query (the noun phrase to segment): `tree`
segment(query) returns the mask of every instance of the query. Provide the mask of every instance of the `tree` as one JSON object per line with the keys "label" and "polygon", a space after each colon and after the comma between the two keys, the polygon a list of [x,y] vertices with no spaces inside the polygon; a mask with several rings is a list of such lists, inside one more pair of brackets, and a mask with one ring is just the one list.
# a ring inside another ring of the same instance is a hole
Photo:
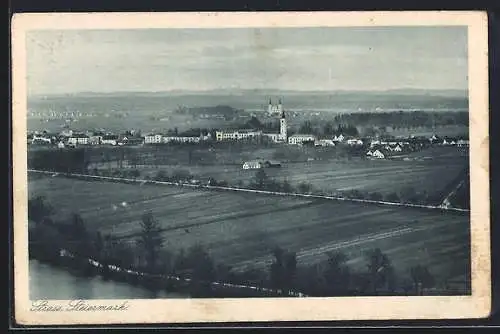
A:
{"label": "tree", "polygon": [[69,236],[68,234],[69,248],[76,256],[83,257],[88,257],[90,252],[90,241],[87,229],[83,220],[81,216],[77,213],[73,213],[71,217],[71,224],[69,227]]}
{"label": "tree", "polygon": [[286,193],[291,193],[293,192],[293,188],[287,179],[286,178],[283,182],[282,187],[282,191]]}
{"label": "tree", "polygon": [[327,121],[323,127],[323,135],[328,136],[332,134],[334,132],[332,123]]}
{"label": "tree", "polygon": [[434,277],[432,276],[427,267],[419,265],[411,267],[410,272],[414,285],[415,290],[417,295],[422,295],[424,290],[425,289],[433,287],[435,283]]}
{"label": "tree", "polygon": [[315,132],[310,121],[307,120],[302,123],[299,129],[299,133],[308,134]]}
{"label": "tree", "polygon": [[146,262],[148,270],[153,273],[157,271],[157,263],[159,252],[161,251],[163,244],[163,240],[161,236],[161,231],[160,226],[158,222],[153,216],[152,212],[147,212],[142,216],[141,225],[142,229],[138,243],[143,249],[145,253]]}
{"label": "tree", "polygon": [[349,279],[350,273],[349,268],[346,264],[347,260],[347,256],[343,253],[338,252],[329,254],[329,256],[326,267],[323,273],[326,282],[327,282],[329,289],[334,295],[338,295],[347,292],[349,287]]}
{"label": "tree", "polygon": [[417,194],[414,188],[409,186],[404,188],[403,188],[400,193],[400,198],[401,202],[406,203],[410,203],[415,202],[417,198]]}
{"label": "tree", "polygon": [[278,247],[273,250],[273,254],[275,259],[271,265],[270,269],[271,283],[274,288],[281,289],[287,291],[289,291],[291,288],[295,278],[297,267],[297,263],[296,254],[289,252]]}
{"label": "tree", "polygon": [[305,182],[301,182],[298,186],[298,189],[299,193],[306,194],[310,192],[311,190],[311,186],[310,184]]}
{"label": "tree", "polygon": [[167,175],[165,171],[163,170],[161,170],[157,172],[155,177],[154,178],[155,180],[160,181],[165,181],[167,177]]}
{"label": "tree", "polygon": [[130,176],[134,178],[135,179],[139,177],[140,175],[140,171],[138,169],[134,169],[130,171]]}
{"label": "tree", "polygon": [[28,215],[29,219],[37,223],[41,222],[45,219],[53,214],[55,210],[46,200],[44,196],[38,196],[28,200]]}
{"label": "tree", "polygon": [[264,189],[267,184],[269,180],[267,175],[263,169],[260,169],[256,172],[255,177],[255,183],[257,188],[260,189]]}
{"label": "tree", "polygon": [[388,257],[378,248],[367,252],[365,255],[367,261],[367,265],[370,283],[371,288],[372,292],[376,293],[378,289],[385,286],[389,289],[392,289],[394,285],[394,273],[392,265]]}
{"label": "tree", "polygon": [[394,192],[389,194],[388,194],[385,199],[387,202],[391,202],[396,203],[400,202],[399,196]]}
{"label": "tree", "polygon": [[369,195],[369,199],[375,201],[382,201],[383,197],[380,193],[376,192],[374,192]]}

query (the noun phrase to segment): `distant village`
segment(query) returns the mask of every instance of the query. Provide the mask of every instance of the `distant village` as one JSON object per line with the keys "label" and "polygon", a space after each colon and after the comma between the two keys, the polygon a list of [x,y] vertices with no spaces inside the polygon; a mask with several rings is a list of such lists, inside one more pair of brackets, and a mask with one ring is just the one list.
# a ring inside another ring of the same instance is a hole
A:
{"label": "distant village", "polygon": [[469,147],[469,140],[465,138],[440,137],[435,135],[428,137],[414,137],[391,139],[359,137],[340,133],[332,136],[322,136],[306,133],[289,134],[286,114],[280,99],[276,105],[269,99],[268,114],[277,116],[279,120],[279,132],[266,132],[255,129],[217,129],[214,136],[209,132],[186,136],[174,134],[150,133],[143,135],[139,130],[128,130],[121,133],[113,133],[102,130],[78,132],[69,129],[65,129],[58,133],[50,133],[46,131],[35,131],[27,134],[28,145],[50,145],[62,149],[83,146],[123,146],[156,145],[175,143],[185,143],[198,144],[202,142],[217,142],[248,141],[265,138],[273,143],[303,146],[322,147],[334,147],[338,145],[344,145],[366,149],[366,157],[376,159],[383,159],[396,153],[413,151],[425,144],[433,144],[462,147]]}

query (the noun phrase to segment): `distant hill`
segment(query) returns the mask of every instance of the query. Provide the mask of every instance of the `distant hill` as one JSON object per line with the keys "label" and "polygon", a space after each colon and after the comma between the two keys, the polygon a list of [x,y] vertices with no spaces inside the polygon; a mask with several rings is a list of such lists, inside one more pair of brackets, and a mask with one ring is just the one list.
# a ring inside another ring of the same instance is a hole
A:
{"label": "distant hill", "polygon": [[423,89],[403,88],[401,89],[377,90],[366,91],[368,90],[336,90],[332,91],[326,90],[291,90],[269,89],[223,89],[201,90],[174,90],[151,92],[132,91],[126,92],[79,92],[70,94],[38,95],[33,95],[32,98],[37,99],[47,96],[49,98],[74,97],[90,97],[147,96],[205,96],[209,95],[218,96],[245,95],[270,96],[281,96],[294,95],[305,96],[320,95],[343,96],[356,95],[373,96],[380,95],[384,96],[391,95],[419,96],[468,97],[468,90],[448,89],[435,90],[429,89]]}
{"label": "distant hill", "polygon": [[93,93],[90,92],[62,95],[42,96],[31,96],[28,100],[28,107],[32,109],[61,111],[74,110],[82,111],[87,110],[110,113],[119,112],[157,114],[172,112],[181,108],[188,108],[194,110],[198,108],[214,108],[222,106],[228,106],[237,110],[265,111],[270,97],[275,104],[280,97],[286,110],[324,110],[344,112],[395,110],[467,110],[468,106],[467,92],[451,90],[433,91],[406,89],[364,92],[360,91],[337,91],[333,92],[319,91],[255,90],[223,90],[201,91],[139,92]]}

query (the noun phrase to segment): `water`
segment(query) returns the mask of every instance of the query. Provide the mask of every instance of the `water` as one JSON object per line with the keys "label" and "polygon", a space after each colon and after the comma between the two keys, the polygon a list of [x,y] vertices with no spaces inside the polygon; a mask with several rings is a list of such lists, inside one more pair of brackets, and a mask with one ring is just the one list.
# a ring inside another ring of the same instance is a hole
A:
{"label": "water", "polygon": [[85,299],[143,299],[166,298],[189,298],[184,295],[162,291],[157,292],[125,283],[112,281],[106,281],[99,277],[79,277],[64,270],[41,263],[35,260],[29,260],[29,278],[30,300],[36,300],[45,299],[62,300]]}

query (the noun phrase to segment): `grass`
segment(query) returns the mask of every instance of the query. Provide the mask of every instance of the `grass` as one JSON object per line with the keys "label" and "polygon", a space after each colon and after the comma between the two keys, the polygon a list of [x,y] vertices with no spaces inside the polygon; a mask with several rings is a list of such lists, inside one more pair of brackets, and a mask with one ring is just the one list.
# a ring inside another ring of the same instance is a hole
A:
{"label": "grass", "polygon": [[206,246],[216,261],[230,265],[237,269],[263,268],[269,264],[271,250],[277,246],[297,252],[299,263],[309,264],[326,260],[326,251],[341,251],[347,254],[353,268],[364,269],[363,251],[379,247],[389,255],[398,271],[406,275],[410,267],[419,264],[428,265],[432,273],[441,278],[468,276],[467,265],[469,258],[469,217],[463,214],[438,211],[320,200],[309,200],[258,195],[247,193],[232,193],[152,185],[133,185],[65,179],[61,177],[29,179],[29,190],[31,195],[42,195],[57,208],[57,219],[64,219],[72,212],[80,213],[89,229],[96,230],[133,242],[140,229],[139,221],[144,210],[151,210],[160,223],[166,247],[172,251],[198,244]]}

